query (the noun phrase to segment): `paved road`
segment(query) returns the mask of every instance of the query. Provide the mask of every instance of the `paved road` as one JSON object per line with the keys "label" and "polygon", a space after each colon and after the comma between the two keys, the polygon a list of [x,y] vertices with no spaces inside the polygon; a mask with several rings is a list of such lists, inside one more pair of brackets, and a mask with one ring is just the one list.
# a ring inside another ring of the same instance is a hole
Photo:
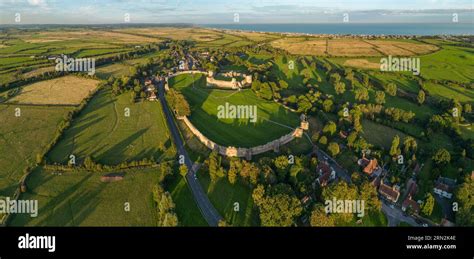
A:
{"label": "paved road", "polygon": [[407,216],[402,212],[400,208],[398,208],[395,204],[393,208],[384,201],[382,201],[382,210],[385,214],[387,217],[389,226],[397,226],[401,222],[405,222],[413,226],[421,226],[411,217]]}
{"label": "paved road", "polygon": [[177,126],[173,118],[173,116],[166,102],[164,95],[163,82],[160,82],[158,88],[160,101],[167,120],[168,125],[173,139],[179,155],[183,155],[185,159],[185,163],[189,171],[186,177],[187,183],[202,214],[205,219],[210,226],[218,226],[219,221],[223,219],[222,218],[212,204],[207,196],[206,192],[203,189],[196,176],[196,172],[192,170],[193,164],[185,148],[180,134]]}

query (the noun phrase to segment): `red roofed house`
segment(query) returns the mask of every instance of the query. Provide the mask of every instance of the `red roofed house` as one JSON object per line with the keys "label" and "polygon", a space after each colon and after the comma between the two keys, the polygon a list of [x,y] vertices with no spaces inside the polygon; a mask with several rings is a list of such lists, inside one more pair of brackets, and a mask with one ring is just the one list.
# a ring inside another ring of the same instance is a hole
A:
{"label": "red roofed house", "polygon": [[379,193],[384,197],[390,201],[394,202],[395,203],[397,202],[400,195],[399,188],[395,185],[392,187],[391,187],[387,185],[382,181],[379,187]]}
{"label": "red roofed house", "polygon": [[358,160],[358,162],[359,166],[363,167],[363,172],[369,175],[370,176],[378,176],[382,173],[382,169],[378,164],[378,163],[377,159],[367,159],[364,154],[363,157],[363,158]]}
{"label": "red roofed house", "polygon": [[320,186],[325,186],[331,181],[335,179],[336,174],[334,170],[326,163],[328,162],[323,162],[319,163],[317,168],[316,170],[319,176],[316,180],[316,182],[318,182]]}
{"label": "red roofed house", "polygon": [[418,203],[414,200],[413,200],[411,195],[408,195],[406,199],[403,201],[402,205],[402,209],[403,211],[407,211],[407,209],[411,209],[415,214],[418,214],[420,210],[420,207]]}

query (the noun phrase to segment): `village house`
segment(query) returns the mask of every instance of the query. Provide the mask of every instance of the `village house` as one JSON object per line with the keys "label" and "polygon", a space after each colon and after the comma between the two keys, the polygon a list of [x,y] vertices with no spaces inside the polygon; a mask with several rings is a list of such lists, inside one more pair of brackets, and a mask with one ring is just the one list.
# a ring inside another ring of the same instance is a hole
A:
{"label": "village house", "polygon": [[457,181],[449,178],[442,177],[440,176],[436,182],[433,190],[435,194],[437,194],[442,197],[444,197],[448,199],[451,199],[453,195],[453,191]]}
{"label": "village house", "polygon": [[332,167],[331,168],[327,162],[322,162],[320,163],[319,163],[316,170],[318,175],[318,177],[316,180],[317,183],[322,187],[326,186],[332,181],[336,178],[336,174]]}
{"label": "village house", "polygon": [[382,179],[382,182],[381,180],[379,188],[378,190],[380,195],[384,198],[394,203],[396,203],[398,200],[400,195],[399,188],[397,185],[390,186],[385,184]]}
{"label": "village house", "polygon": [[362,158],[358,160],[358,165],[362,167],[363,168],[363,172],[367,174],[368,176],[373,177],[378,177],[380,176],[382,172],[382,168],[378,165],[378,163],[377,159],[367,159],[364,154]]}
{"label": "village house", "polygon": [[409,210],[415,214],[419,214],[420,210],[420,205],[414,200],[412,198],[409,194],[408,197],[403,201],[402,205],[402,209],[404,212],[408,210]]}

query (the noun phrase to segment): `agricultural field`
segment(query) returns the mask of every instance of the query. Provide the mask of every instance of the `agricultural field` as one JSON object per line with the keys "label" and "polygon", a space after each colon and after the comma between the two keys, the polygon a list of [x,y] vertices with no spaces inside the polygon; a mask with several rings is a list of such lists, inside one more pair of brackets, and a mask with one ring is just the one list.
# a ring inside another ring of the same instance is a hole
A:
{"label": "agricultural field", "polygon": [[4,47],[0,48],[0,81],[2,85],[16,81],[16,80],[29,78],[54,69],[54,60],[47,59],[62,54],[78,58],[90,57],[101,58],[114,56],[136,50],[139,46],[161,42],[161,40],[153,37],[135,35],[124,33],[104,30],[80,29],[73,29],[57,29],[41,30],[21,31],[9,34],[4,39],[1,43]]}
{"label": "agricultural field", "polygon": [[7,100],[8,103],[30,104],[43,105],[78,105],[86,97],[98,87],[98,80],[73,76],[66,76],[39,82],[22,87],[18,93],[12,98]]}
{"label": "agricultural field", "polygon": [[313,39],[305,41],[305,38],[282,38],[284,39],[279,39],[275,41],[271,42],[271,45],[276,48],[284,49],[292,54],[305,55],[313,55],[322,56],[328,54],[326,53],[327,47],[327,43],[325,39]]}
{"label": "agricultural field", "polygon": [[[242,147],[250,147],[264,144],[291,132],[291,130],[299,125],[299,115],[291,112],[276,103],[260,99],[250,90],[232,91],[226,90],[206,89],[204,83],[204,79],[200,76],[181,75],[170,79],[170,86],[182,92],[188,101],[191,107],[191,114],[190,119],[195,126],[205,135],[218,144]],[[246,119],[235,120],[231,119],[217,119],[218,105],[225,105],[226,102],[233,105],[257,105],[257,123],[253,124]]]}
{"label": "agricultural field", "polygon": [[[283,49],[291,53],[291,54],[340,57],[359,57],[363,56],[372,57],[377,56],[398,55],[409,56],[427,54],[438,50],[439,48],[435,45],[411,41],[383,40],[345,39],[347,38],[335,39],[318,38],[304,37],[288,37],[272,41],[271,43],[273,47]],[[359,66],[363,65],[363,62],[359,61]],[[356,64],[354,60],[350,63]]]}
{"label": "agricultural field", "polygon": [[118,29],[114,30],[115,32],[126,33],[131,35],[144,36],[148,36],[165,39],[182,40],[192,40],[200,42],[201,41],[212,41],[221,38],[220,34],[213,30],[206,29],[200,28],[188,28],[184,27],[180,28],[174,27],[155,27],[151,28],[132,28]]}
{"label": "agricultural field", "polygon": [[274,39],[278,39],[280,36],[268,33],[253,32],[247,31],[225,31],[226,33],[246,38],[252,41],[259,42],[267,41],[270,40]]}
{"label": "agricultural field", "polygon": [[[152,195],[152,187],[159,183],[160,174],[154,169],[136,170],[129,170],[125,172],[113,172],[123,175],[123,180],[107,183],[101,182],[101,176],[109,174],[92,172],[76,171],[59,174],[38,167],[30,176],[27,182],[29,191],[22,195],[22,199],[38,199],[38,217],[31,217],[26,214],[18,214],[13,217],[10,224],[14,226],[157,226],[155,217],[156,209],[153,204]],[[125,210],[126,201],[130,206],[130,211]]]}
{"label": "agricultural field", "polygon": [[[0,196],[9,196],[13,194],[18,185],[20,178],[23,176],[25,168],[34,166],[36,162],[36,155],[44,152],[47,145],[52,141],[56,131],[57,125],[64,119],[71,108],[65,107],[44,107],[13,105],[0,105],[0,116],[1,120],[0,135],[0,166],[2,169],[0,172]],[[18,111],[20,112],[18,117],[15,116]]]}
{"label": "agricultural field", "polygon": [[96,75],[101,79],[107,79],[110,77],[120,78],[123,76],[130,76],[132,72],[131,71],[132,68],[137,65],[142,65],[147,63],[151,59],[164,55],[164,52],[160,51],[155,51],[157,52],[152,52],[148,54],[143,55],[138,58],[130,59],[102,66],[96,69]]}
{"label": "agricultural field", "polygon": [[[116,97],[112,95],[110,89],[102,89],[91,100],[85,109],[81,112],[80,116],[73,121],[73,125],[65,132],[59,142],[48,155],[49,161],[66,164],[70,155],[75,155],[79,162],[87,156],[91,156],[95,161],[105,164],[117,164],[126,161],[140,160],[146,158],[157,160],[173,157],[175,150],[169,135],[159,102],[145,102],[131,103],[131,93],[126,93]],[[125,115],[127,107],[130,112],[129,118]]]}

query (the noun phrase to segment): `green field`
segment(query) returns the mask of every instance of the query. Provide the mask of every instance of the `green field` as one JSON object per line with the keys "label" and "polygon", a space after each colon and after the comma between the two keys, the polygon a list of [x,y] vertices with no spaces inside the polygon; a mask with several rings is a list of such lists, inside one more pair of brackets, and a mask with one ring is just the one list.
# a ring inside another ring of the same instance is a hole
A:
{"label": "green field", "polygon": [[[299,115],[289,111],[274,102],[261,100],[250,90],[233,91],[210,89],[205,89],[204,80],[200,75],[194,75],[194,80],[191,75],[180,75],[170,79],[170,85],[183,93],[192,108],[190,119],[195,126],[206,136],[217,143],[223,145],[241,147],[249,147],[267,143],[292,131],[288,126],[292,128],[297,127],[299,123]],[[225,105],[226,102],[233,105],[256,105],[258,118],[255,124],[246,119],[235,120],[231,119],[217,119],[218,105]]]}
{"label": "green field", "polygon": [[[230,184],[228,180],[224,178],[219,180],[216,184],[211,184],[209,174],[206,172],[200,171],[198,174],[198,179],[203,187],[207,192],[209,199],[223,217],[227,223],[233,226],[258,226],[259,221],[257,212],[254,207],[251,188],[239,182],[235,183],[234,185]],[[239,212],[234,211],[234,203],[239,203]]]}
{"label": "green field", "polygon": [[[130,93],[126,93],[114,98],[109,89],[102,89],[90,102],[73,124],[63,135],[60,141],[47,156],[50,161],[58,163],[67,163],[69,155],[75,155],[79,162],[87,156],[92,156],[95,161],[105,164],[118,164],[125,161],[141,160],[148,157],[156,160],[173,157],[175,153],[159,102],[151,102],[145,101],[132,104]],[[125,116],[126,108],[130,108],[130,117]]]}
{"label": "green field", "polygon": [[179,175],[175,175],[172,179],[165,183],[165,189],[171,193],[174,202],[176,206],[175,211],[177,215],[179,220],[180,226],[208,226],[200,211],[188,186],[185,179]]}
{"label": "green field", "polygon": [[386,150],[390,149],[393,138],[397,135],[402,139],[407,135],[402,132],[398,130],[390,128],[386,126],[367,120],[363,120],[362,123],[363,128],[363,132],[362,136],[370,143],[377,146],[382,147]]}
{"label": "green field", "polygon": [[445,42],[436,41],[442,48],[442,50],[428,55],[421,56],[421,75],[426,78],[431,79],[444,79],[462,82],[472,82],[474,79],[474,75],[472,72],[474,68],[474,55],[472,49],[464,47],[455,46]]}
{"label": "green field", "polygon": [[474,90],[460,87],[443,85],[442,85],[429,82],[425,84],[425,85],[430,95],[434,96],[441,99],[455,99],[461,102],[473,102],[474,98]]}
{"label": "green field", "polygon": [[[3,168],[0,172],[0,196],[9,196],[13,194],[24,171],[28,167],[32,167],[36,162],[36,154],[45,152],[45,147],[52,141],[56,131],[57,126],[64,118],[67,113],[72,108],[54,107],[41,107],[13,105],[0,105],[0,116],[1,120],[0,135],[0,168]],[[20,108],[20,117],[15,116],[15,108]]]}
{"label": "green field", "polygon": [[[17,226],[156,226],[155,213],[152,197],[152,187],[159,182],[159,173],[153,169],[126,172],[123,180],[110,183],[102,183],[99,178],[105,174],[76,171],[57,175],[38,167],[31,175],[27,182],[29,191],[22,195],[22,199],[37,199],[39,208],[38,217],[34,218],[24,214],[17,214],[11,220],[10,225]],[[130,211],[125,211],[125,202],[130,204]]]}

